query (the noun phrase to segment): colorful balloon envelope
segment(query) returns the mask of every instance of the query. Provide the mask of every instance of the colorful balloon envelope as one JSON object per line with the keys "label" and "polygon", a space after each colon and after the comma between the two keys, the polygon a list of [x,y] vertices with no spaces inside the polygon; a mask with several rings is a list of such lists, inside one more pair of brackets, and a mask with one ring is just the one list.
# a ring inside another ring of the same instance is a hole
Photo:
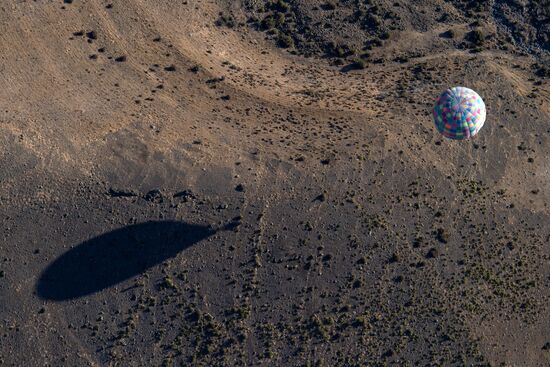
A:
{"label": "colorful balloon envelope", "polygon": [[442,93],[437,100],[433,112],[435,124],[439,132],[446,137],[452,139],[468,139],[477,134],[484,124],[486,117],[486,110],[485,105],[481,97],[473,90],[463,87],[454,87]]}

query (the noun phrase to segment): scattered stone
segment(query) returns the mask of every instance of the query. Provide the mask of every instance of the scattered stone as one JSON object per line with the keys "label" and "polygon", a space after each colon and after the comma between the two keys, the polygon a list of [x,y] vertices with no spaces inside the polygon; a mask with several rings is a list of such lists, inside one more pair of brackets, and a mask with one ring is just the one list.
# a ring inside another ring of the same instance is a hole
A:
{"label": "scattered stone", "polygon": [[145,194],[143,198],[147,201],[156,203],[160,203],[163,202],[163,196],[160,190],[158,189],[152,189],[154,190],[150,190],[147,194]]}
{"label": "scattered stone", "polygon": [[173,198],[178,198],[182,200],[183,202],[187,202],[190,200],[196,199],[196,197],[192,191],[190,190],[184,190],[182,191],[177,193],[173,195]]}
{"label": "scattered stone", "polygon": [[[242,217],[240,216],[236,216],[223,228],[226,230],[230,230],[237,231],[238,229],[238,227],[240,227],[242,223]],[[231,245],[230,248],[231,250]]]}

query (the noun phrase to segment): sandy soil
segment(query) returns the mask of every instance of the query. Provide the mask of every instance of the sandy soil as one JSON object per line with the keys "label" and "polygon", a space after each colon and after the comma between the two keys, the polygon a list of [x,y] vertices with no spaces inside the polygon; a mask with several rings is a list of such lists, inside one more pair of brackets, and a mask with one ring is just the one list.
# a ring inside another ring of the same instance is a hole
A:
{"label": "sandy soil", "polygon": [[[230,11],[244,24],[247,16],[238,1],[9,1],[0,5],[0,303],[0,366],[55,366],[323,366],[442,365],[541,366],[550,365],[550,262],[550,79],[536,76],[532,65],[541,60],[528,53],[490,48],[474,54],[440,38],[447,26],[401,33],[372,53],[386,61],[368,64],[365,69],[345,71],[321,58],[304,58],[280,49],[250,26],[219,27],[214,24],[220,13]],[[430,116],[434,97],[453,84],[476,89],[488,105],[488,119],[480,134],[470,141],[448,141],[436,133]],[[418,56],[392,61],[405,51]],[[456,33],[466,32],[466,24],[455,24]]]}

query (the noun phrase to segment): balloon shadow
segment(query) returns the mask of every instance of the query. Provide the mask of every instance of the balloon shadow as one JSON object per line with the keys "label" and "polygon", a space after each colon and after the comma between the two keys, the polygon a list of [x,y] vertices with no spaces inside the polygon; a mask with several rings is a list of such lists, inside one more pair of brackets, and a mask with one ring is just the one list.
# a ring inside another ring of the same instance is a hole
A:
{"label": "balloon shadow", "polygon": [[44,270],[36,284],[36,290],[39,297],[43,299],[58,301],[68,300],[92,294],[112,286],[142,273],[153,266],[175,256],[181,251],[217,232],[210,227],[171,221],[152,221],[139,224],[132,225],[109,232],[84,242],[60,256]]}

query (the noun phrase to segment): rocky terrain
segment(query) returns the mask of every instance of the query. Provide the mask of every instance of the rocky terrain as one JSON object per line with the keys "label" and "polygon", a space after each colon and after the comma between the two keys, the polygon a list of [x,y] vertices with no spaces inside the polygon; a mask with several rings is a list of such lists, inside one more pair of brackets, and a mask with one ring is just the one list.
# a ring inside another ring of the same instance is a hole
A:
{"label": "rocky terrain", "polygon": [[[0,365],[11,366],[546,366],[550,364],[550,38],[549,1],[370,0],[326,1],[68,0],[26,1],[0,3],[0,269]],[[469,141],[449,141],[438,134],[430,117],[434,101],[440,92],[458,84],[474,89],[486,100],[488,119],[479,134]]]}

